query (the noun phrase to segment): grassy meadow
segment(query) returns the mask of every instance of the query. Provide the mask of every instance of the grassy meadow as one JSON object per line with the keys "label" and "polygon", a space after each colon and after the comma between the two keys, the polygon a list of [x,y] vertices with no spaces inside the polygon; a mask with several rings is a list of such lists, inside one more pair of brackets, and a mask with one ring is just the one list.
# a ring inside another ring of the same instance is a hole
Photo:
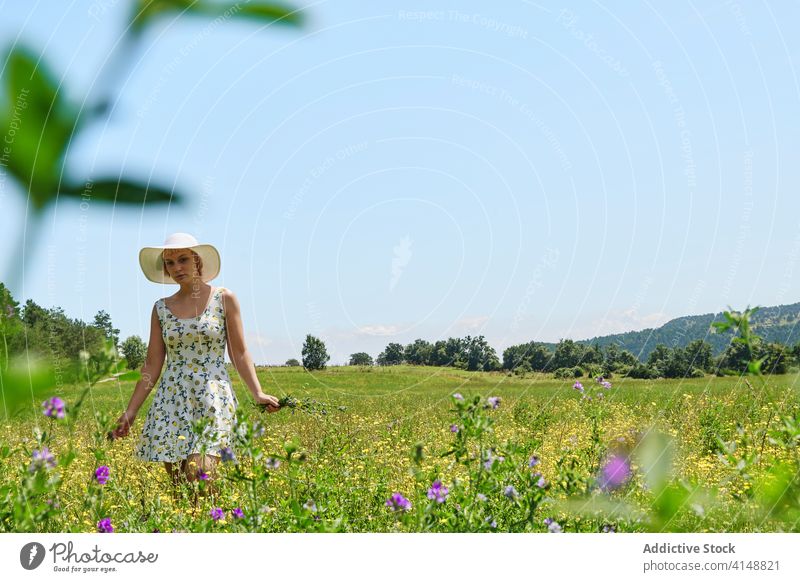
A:
{"label": "grassy meadow", "polygon": [[[220,464],[212,496],[207,482],[199,481],[173,489],[162,464],[135,461],[132,453],[152,397],[144,404],[129,437],[111,442],[104,437],[126,405],[135,382],[103,381],[90,389],[73,425],[68,422],[83,385],[61,386],[53,392],[67,403],[67,419],[47,418],[40,408],[0,422],[0,531],[96,532],[100,520],[109,519],[115,532],[230,531],[331,531],[376,532],[410,531],[629,532],[654,531],[740,532],[800,530],[800,497],[798,485],[798,373],[762,378],[712,377],[678,380],[640,380],[612,377],[610,389],[583,377],[584,391],[573,388],[574,380],[555,380],[545,375],[467,372],[451,368],[392,366],[388,367],[335,367],[311,374],[302,368],[258,368],[263,391],[281,398],[287,395],[319,405],[312,409],[290,408],[269,415],[254,406],[243,384],[231,369],[241,413],[241,442],[234,449],[236,460]],[[55,459],[53,467],[32,467],[32,454],[46,445]],[[109,468],[108,482],[99,484],[94,471],[103,464]],[[616,459],[622,468],[610,475],[609,459]]]}

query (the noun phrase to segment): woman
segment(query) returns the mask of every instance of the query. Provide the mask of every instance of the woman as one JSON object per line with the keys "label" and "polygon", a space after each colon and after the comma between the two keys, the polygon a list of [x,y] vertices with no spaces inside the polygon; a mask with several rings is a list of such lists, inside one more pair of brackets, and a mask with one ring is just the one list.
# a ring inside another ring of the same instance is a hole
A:
{"label": "woman", "polygon": [[135,454],[141,460],[163,462],[172,482],[213,479],[216,467],[223,454],[230,452],[237,400],[225,367],[224,354],[226,341],[231,361],[258,404],[265,405],[270,413],[280,409],[276,397],[263,393],[244,339],[240,308],[237,298],[230,290],[207,284],[220,272],[220,253],[210,244],[200,244],[190,234],[176,233],[168,236],[163,246],[142,248],[139,255],[141,268],[149,280],[162,284],[177,283],[181,288],[172,296],[157,300],[151,313],[151,330],[146,359],[126,411],[121,415],[111,435],[115,438],[126,437],[140,408],[158,380],[166,356],[167,364],[146,418]]}

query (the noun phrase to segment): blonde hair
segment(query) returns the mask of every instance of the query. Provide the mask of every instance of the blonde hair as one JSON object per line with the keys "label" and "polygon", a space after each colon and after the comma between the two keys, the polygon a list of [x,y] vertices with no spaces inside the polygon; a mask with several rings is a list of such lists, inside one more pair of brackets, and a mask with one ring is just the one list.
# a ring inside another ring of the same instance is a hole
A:
{"label": "blonde hair", "polygon": [[199,275],[202,276],[202,272],[203,266],[202,258],[194,251],[190,249],[166,249],[161,253],[162,261],[162,266],[163,272],[166,276],[170,276],[165,264],[164,255],[167,251],[175,252],[183,250],[189,250],[192,255],[195,264]]}

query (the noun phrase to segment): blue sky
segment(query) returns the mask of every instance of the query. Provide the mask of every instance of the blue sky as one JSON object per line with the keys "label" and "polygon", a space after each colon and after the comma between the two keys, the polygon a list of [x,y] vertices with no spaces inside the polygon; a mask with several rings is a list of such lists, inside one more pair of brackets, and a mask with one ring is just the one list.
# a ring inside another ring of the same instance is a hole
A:
{"label": "blue sky", "polygon": [[[529,340],[578,339],[658,325],[676,316],[799,301],[800,220],[797,201],[800,86],[796,67],[800,43],[789,31],[800,9],[792,4],[682,3],[383,2],[336,1],[307,5],[308,24],[300,31],[236,21],[165,18],[149,29],[130,69],[122,72],[112,115],[76,139],[68,153],[68,172],[80,178],[120,173],[174,185],[190,198],[187,206],[138,210],[61,202],[50,211],[18,296],[61,307],[71,316],[90,319],[99,308],[108,311],[123,334],[147,337],[151,303],[174,290],[147,282],[137,266],[138,248],[161,243],[169,232],[190,232],[220,248],[223,270],[216,282],[240,296],[249,346],[257,363],[280,363],[299,354],[307,332],[324,338],[336,364],[358,350],[376,356],[388,342],[483,334],[496,349]],[[0,2],[2,46],[22,42],[42,53],[73,101],[89,100],[97,73],[123,29],[128,1],[98,0],[91,2]],[[0,191],[0,236],[5,249],[14,248],[25,212],[24,197],[7,181]]]}

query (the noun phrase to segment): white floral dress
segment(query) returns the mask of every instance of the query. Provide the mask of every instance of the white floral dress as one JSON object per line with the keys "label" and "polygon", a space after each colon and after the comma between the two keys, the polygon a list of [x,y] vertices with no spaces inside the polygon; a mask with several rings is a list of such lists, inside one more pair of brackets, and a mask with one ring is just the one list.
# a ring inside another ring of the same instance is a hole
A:
{"label": "white floral dress", "polygon": [[221,456],[220,449],[232,446],[235,415],[238,402],[225,366],[226,330],[222,293],[224,288],[213,289],[207,307],[198,317],[179,319],[172,314],[162,297],[155,304],[167,352],[167,363],[156,390],[152,404],[147,414],[135,454],[138,459],[147,461],[176,462],[186,459],[189,454],[208,454]]}

